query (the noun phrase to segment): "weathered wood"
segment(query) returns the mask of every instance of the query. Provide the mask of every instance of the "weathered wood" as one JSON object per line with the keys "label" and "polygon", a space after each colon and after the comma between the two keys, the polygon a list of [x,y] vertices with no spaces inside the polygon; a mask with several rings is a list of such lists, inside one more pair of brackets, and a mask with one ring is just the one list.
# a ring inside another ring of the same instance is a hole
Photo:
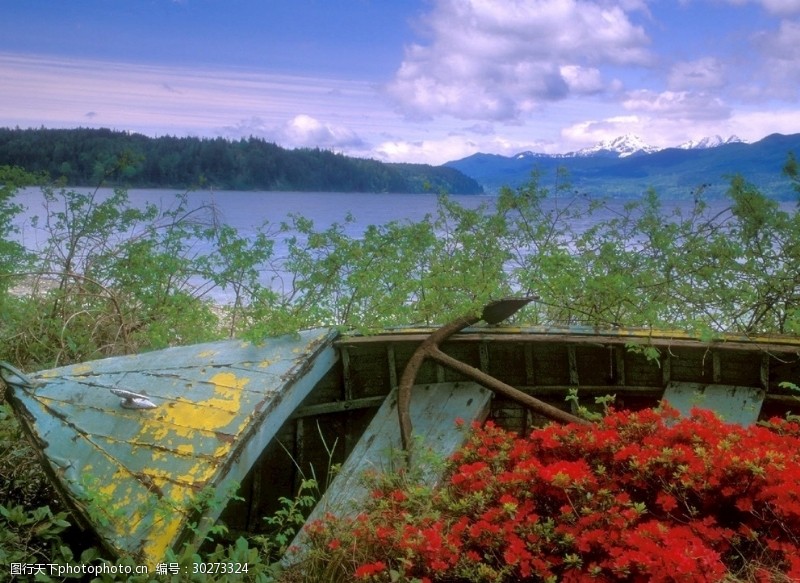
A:
{"label": "weathered wood", "polygon": [[398,386],[398,379],[394,346],[390,345],[387,348],[387,363],[389,374],[389,378],[390,388],[394,388]]}
{"label": "weathered wood", "polygon": [[[141,556],[150,558],[169,541],[181,543],[180,532],[197,517],[189,517],[191,504],[205,485],[223,490],[237,481],[263,450],[257,469],[244,477],[242,493],[249,501],[237,529],[257,528],[263,516],[278,508],[278,498],[294,496],[301,466],[323,477],[328,460],[319,445],[320,439],[336,442],[334,463],[342,462],[359,441],[374,412],[400,382],[399,374],[432,331],[419,329],[362,337],[305,332],[257,345],[228,341],[98,361],[31,375],[35,383],[12,390],[12,403],[48,460],[49,473],[73,506],[95,521],[95,529],[126,554],[137,551],[136,537],[149,539]],[[525,432],[549,419],[525,409],[527,399],[564,413],[569,408],[563,397],[577,387],[582,404],[589,404],[596,396],[615,394],[618,406],[636,409],[656,405],[668,387],[666,399],[686,396],[686,412],[694,405],[735,403],[736,419],[753,420],[761,398],[763,418],[799,409],[797,397],[779,386],[782,381],[796,381],[800,372],[800,338],[726,336],[708,343],[681,333],[623,329],[474,327],[450,335],[419,369],[416,384],[478,379],[499,391],[492,403],[492,417],[506,429]],[[122,408],[110,388],[147,394],[158,408],[135,411]],[[659,349],[658,362],[628,348],[630,342]],[[142,456],[151,456],[140,470],[127,463]],[[201,529],[210,526],[216,511],[202,515]],[[124,534],[108,537],[107,528],[118,528]],[[225,521],[237,512],[234,502]],[[735,421],[729,412],[723,412],[726,420]],[[294,451],[282,450],[277,440]],[[413,409],[419,396],[414,388]]]}
{"label": "weathered wood", "polygon": [[623,387],[626,383],[625,366],[625,355],[624,348],[620,346],[616,346],[614,347],[610,347],[610,350],[613,350],[614,358],[614,364],[615,368],[613,376],[616,384]]}
{"label": "weathered wood", "polygon": [[[112,552],[136,556],[151,566],[164,560],[166,550],[196,535],[199,542],[221,512],[222,504],[196,505],[201,493],[211,494],[224,501],[239,484],[279,428],[339,358],[331,343],[338,333],[327,329],[317,329],[270,340],[262,344],[226,341],[113,358],[45,371],[31,376],[34,387],[13,387],[11,400],[31,438],[40,445],[46,469],[71,508],[89,521]],[[111,388],[147,393],[157,408],[141,410],[124,409]]]}
{"label": "weathered wood", "polygon": [[300,418],[319,415],[380,406],[385,399],[383,395],[382,396],[368,397],[348,400],[350,401],[336,401],[328,403],[322,403],[314,405],[304,406],[297,409],[292,416],[292,418]]}
{"label": "weathered wood", "polygon": [[[659,348],[708,346],[716,349],[746,351],[760,350],[764,352],[780,354],[789,353],[800,354],[800,338],[788,336],[755,336],[750,338],[739,335],[724,335],[706,342],[681,331],[668,332],[638,329],[601,330],[589,327],[576,326],[559,329],[546,328],[490,327],[479,327],[467,328],[449,338],[448,343],[464,342],[468,343],[489,342],[563,343],[567,337],[571,344],[614,344],[623,345],[634,342],[644,343]],[[428,329],[401,329],[388,334],[379,334],[368,336],[346,336],[335,342],[339,346],[351,346],[391,342],[395,344],[408,343],[418,344],[428,337],[432,331]]]}
{"label": "weathered wood", "polygon": [[528,385],[534,385],[536,381],[536,371],[534,362],[532,345],[528,343],[524,345],[525,376],[525,380]]}
{"label": "weathered wood", "polygon": [[346,402],[353,398],[353,383],[351,375],[350,356],[348,349],[343,346],[340,350],[343,372],[343,397]]}
{"label": "weathered wood", "polygon": [[760,387],[766,391],[770,390],[769,389],[769,380],[770,358],[768,354],[762,354],[761,359],[759,374]]}
{"label": "weathered wood", "polygon": [[754,424],[757,420],[765,397],[765,390],[755,387],[681,382],[672,382],[665,390],[663,399],[683,415],[688,416],[694,407],[711,410],[717,414],[726,422],[746,426]]}
{"label": "weathered wood", "polygon": [[[473,421],[483,421],[488,413],[492,393],[474,382],[461,383],[437,383],[413,387],[410,412],[414,422],[414,455],[411,459],[413,475],[420,475],[421,482],[433,486],[440,478],[440,465],[429,462],[447,458],[461,446],[466,438],[468,428]],[[353,451],[307,520],[307,525],[329,513],[339,516],[355,514],[369,493],[364,481],[365,472],[388,472],[404,466],[406,458],[402,448],[397,409],[398,405],[398,392],[395,388],[387,397]],[[303,549],[305,535],[300,533],[291,546],[298,549]],[[300,559],[302,552],[295,552],[285,559],[291,563]],[[465,427],[456,426],[459,419],[463,420]]]}
{"label": "weathered wood", "polygon": [[480,370],[484,372],[488,372],[489,366],[489,351],[487,343],[483,342],[479,344],[479,354]]}
{"label": "weathered wood", "polygon": [[578,366],[575,347],[574,345],[570,345],[567,350],[569,367],[569,377],[571,385],[579,385],[580,381],[579,382]]}

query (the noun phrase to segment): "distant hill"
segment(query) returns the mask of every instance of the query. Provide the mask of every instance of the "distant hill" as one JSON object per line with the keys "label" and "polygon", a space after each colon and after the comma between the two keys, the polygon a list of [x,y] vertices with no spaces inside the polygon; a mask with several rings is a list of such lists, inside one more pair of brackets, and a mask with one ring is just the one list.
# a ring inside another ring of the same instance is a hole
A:
{"label": "distant hill", "polygon": [[646,145],[634,136],[624,136],[575,153],[553,155],[524,152],[511,157],[480,153],[445,164],[477,180],[489,192],[497,191],[502,185],[516,186],[529,180],[532,171],[542,172],[543,185],[552,186],[557,168],[566,168],[572,188],[581,193],[626,198],[640,197],[651,186],[664,198],[687,198],[700,187],[704,187],[708,196],[720,196],[726,191],[731,176],[740,174],[768,195],[780,199],[794,199],[797,195],[781,172],[790,151],[800,156],[800,134],[788,135],[774,134],[749,145],[734,136],[725,140],[717,136],[671,148],[657,150]]}
{"label": "distant hill", "polygon": [[234,140],[171,136],[152,138],[140,134],[102,129],[18,129],[0,128],[0,165],[18,166],[32,172],[45,172],[53,179],[63,178],[69,186],[94,186],[102,182],[106,185],[145,188],[175,188],[212,187],[222,190],[325,191],[358,192],[479,194],[484,191],[477,182],[451,167],[416,164],[395,164],[350,157],[320,149],[286,149],[257,138]]}

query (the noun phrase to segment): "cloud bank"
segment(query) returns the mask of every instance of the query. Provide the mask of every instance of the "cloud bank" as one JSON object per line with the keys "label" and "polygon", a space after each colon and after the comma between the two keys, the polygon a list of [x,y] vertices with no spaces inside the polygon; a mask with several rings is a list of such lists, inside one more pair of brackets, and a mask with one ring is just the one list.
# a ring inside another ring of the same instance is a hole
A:
{"label": "cloud bank", "polygon": [[[646,65],[652,58],[647,48],[649,39],[643,28],[632,21],[623,3],[570,0],[507,0],[501,3],[484,0],[440,0],[421,23],[431,41],[427,44],[413,44],[406,49],[405,58],[387,89],[408,116],[428,117],[446,114],[457,118],[504,121],[513,120],[543,104],[581,95],[595,94],[614,86],[614,80],[605,77],[599,68],[605,65]],[[638,3],[630,3],[629,8],[641,9]]]}

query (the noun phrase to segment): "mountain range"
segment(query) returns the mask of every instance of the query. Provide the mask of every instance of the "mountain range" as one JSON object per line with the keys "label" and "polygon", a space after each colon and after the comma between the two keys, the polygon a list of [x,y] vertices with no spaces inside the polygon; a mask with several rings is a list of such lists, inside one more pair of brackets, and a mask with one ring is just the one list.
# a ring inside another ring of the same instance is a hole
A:
{"label": "mountain range", "polygon": [[740,174],[766,194],[777,199],[791,199],[797,196],[790,181],[782,174],[789,152],[800,154],[800,134],[787,135],[773,134],[756,142],[747,143],[735,136],[727,137],[713,136],[667,148],[654,148],[635,135],[628,135],[601,142],[591,147],[564,154],[548,154],[525,151],[512,156],[479,153],[444,164],[460,171],[480,183],[487,192],[495,192],[504,185],[514,187],[530,180],[532,171],[540,174],[540,184],[546,187],[556,182],[556,170],[566,170],[572,190],[584,194],[634,199],[653,187],[663,198],[685,198],[693,196],[700,187],[708,197],[722,196],[727,189],[732,176]]}

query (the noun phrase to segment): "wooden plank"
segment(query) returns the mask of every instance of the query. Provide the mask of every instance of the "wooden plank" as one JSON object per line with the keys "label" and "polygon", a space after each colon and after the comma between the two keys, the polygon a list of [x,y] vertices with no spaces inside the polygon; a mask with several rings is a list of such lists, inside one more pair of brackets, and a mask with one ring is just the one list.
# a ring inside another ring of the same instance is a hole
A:
{"label": "wooden plank", "polygon": [[614,356],[614,364],[616,369],[611,376],[615,377],[615,381],[618,386],[623,386],[626,384],[625,367],[625,348],[618,346],[616,347],[609,347],[610,350],[613,350]]}
{"label": "wooden plank", "polygon": [[[415,451],[411,461],[415,471],[419,471],[424,483],[434,485],[441,477],[434,466],[428,464],[429,460],[447,458],[461,446],[467,436],[467,430],[456,426],[456,419],[462,419],[468,428],[473,421],[483,421],[488,413],[492,393],[474,382],[450,382],[415,386],[413,390],[410,411],[414,427],[413,435]],[[326,492],[307,520],[307,525],[329,513],[339,516],[354,515],[369,494],[362,478],[367,471],[390,472],[402,466],[402,452],[397,406],[397,392],[395,388],[388,396]],[[305,537],[301,530],[291,546],[299,549],[303,548]],[[292,563],[300,559],[302,551],[298,550],[285,558],[285,562]]]}
{"label": "wooden plank", "polygon": [[343,379],[343,399],[346,401],[352,400],[353,396],[353,383],[351,374],[350,359],[350,355],[348,349],[345,347],[341,347],[340,352],[342,361]]}
{"label": "wooden plank", "polygon": [[526,377],[526,383],[529,385],[536,385],[536,373],[533,354],[533,346],[529,343],[524,343],[524,353]]}
{"label": "wooden plank", "polygon": [[[222,501],[243,478],[279,428],[339,358],[332,346],[336,331],[319,329],[273,339],[261,344],[230,341],[170,349],[135,356],[117,357],[32,374],[35,386],[14,388],[11,401],[47,460],[48,470],[70,506],[89,520],[106,544],[118,553],[133,554],[152,565],[163,560],[166,549],[190,535],[188,528],[194,502],[206,485],[213,488]],[[158,407],[144,410],[125,409],[110,388],[124,388],[149,393]],[[199,540],[216,519],[224,505],[207,507],[197,529]]]}
{"label": "wooden plank", "polygon": [[712,355],[712,375],[714,383],[720,383],[722,374],[721,365],[720,353],[715,351]]}
{"label": "wooden plank", "polygon": [[768,392],[769,389],[769,380],[770,358],[769,354],[763,353],[761,357],[759,376],[761,388]]}
{"label": "wooden plank", "polygon": [[387,346],[387,363],[389,374],[389,387],[394,388],[398,386],[398,378],[396,360],[395,350],[393,345]]}
{"label": "wooden plank", "polygon": [[384,402],[386,396],[374,396],[355,399],[348,401],[337,401],[306,406],[298,408],[292,416],[293,420],[300,418],[360,409],[378,407]]}
{"label": "wooden plank", "polygon": [[[506,326],[468,328],[450,337],[447,343],[464,342],[511,342],[595,344],[614,344],[623,345],[638,340],[646,341],[648,345],[665,348],[672,347],[707,348],[712,346],[716,349],[753,351],[757,350],[780,353],[797,353],[800,348],[800,338],[792,336],[758,336],[748,337],[737,335],[723,335],[708,342],[685,333],[644,329],[640,330],[633,329],[603,330],[586,327],[576,327],[561,329],[508,327]],[[390,334],[378,334],[370,336],[345,336],[336,342],[336,346],[351,346],[387,343],[422,343],[434,329],[395,330]]]}
{"label": "wooden plank", "polygon": [[485,342],[481,342],[479,346],[479,354],[480,370],[484,372],[488,372],[489,366],[489,357],[488,344]]}
{"label": "wooden plank", "polygon": [[663,399],[683,415],[688,416],[694,407],[711,410],[718,414],[724,421],[745,426],[752,425],[757,421],[765,395],[765,390],[756,387],[682,382],[672,382],[666,388]]}
{"label": "wooden plank", "polygon": [[574,345],[569,345],[567,351],[568,349],[568,355],[569,377],[571,385],[580,385],[577,363],[576,350]]}

